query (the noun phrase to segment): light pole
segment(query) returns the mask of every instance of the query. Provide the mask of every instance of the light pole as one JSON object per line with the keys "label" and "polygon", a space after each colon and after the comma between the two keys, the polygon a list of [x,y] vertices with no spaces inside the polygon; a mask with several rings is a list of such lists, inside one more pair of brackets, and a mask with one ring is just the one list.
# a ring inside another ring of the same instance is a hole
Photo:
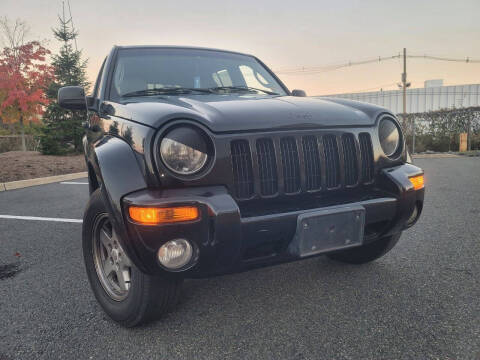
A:
{"label": "light pole", "polygon": [[[403,121],[406,126],[407,125],[406,94],[406,89],[412,84],[407,82],[406,61],[407,56],[406,55],[406,48],[404,48],[403,51],[403,72],[401,75],[401,84],[399,84],[399,87],[402,87],[403,93]],[[414,153],[415,149],[415,121],[413,117],[412,119],[412,154]]]}

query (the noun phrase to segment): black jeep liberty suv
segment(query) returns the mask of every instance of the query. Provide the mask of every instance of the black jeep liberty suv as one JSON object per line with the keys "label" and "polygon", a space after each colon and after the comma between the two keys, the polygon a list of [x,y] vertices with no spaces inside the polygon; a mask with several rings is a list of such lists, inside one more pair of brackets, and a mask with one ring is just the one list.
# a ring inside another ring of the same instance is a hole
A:
{"label": "black jeep liberty suv", "polygon": [[290,90],[256,57],[235,52],[196,48],[163,46],[114,47],[103,63],[91,96],[86,97],[82,88],[73,86],[61,88],[58,94],[59,105],[75,111],[86,111],[84,146],[91,197],[85,211],[83,226],[83,252],[88,277],[97,300],[110,317],[125,326],[134,326],[161,315],[176,303],[183,278],[204,277],[240,271],[324,254],[337,261],[356,264],[366,263],[382,256],[396,244],[402,232],[416,222],[422,210],[424,195],[423,170],[412,165],[398,120],[386,109],[369,104],[333,98],[313,99],[300,90]]}

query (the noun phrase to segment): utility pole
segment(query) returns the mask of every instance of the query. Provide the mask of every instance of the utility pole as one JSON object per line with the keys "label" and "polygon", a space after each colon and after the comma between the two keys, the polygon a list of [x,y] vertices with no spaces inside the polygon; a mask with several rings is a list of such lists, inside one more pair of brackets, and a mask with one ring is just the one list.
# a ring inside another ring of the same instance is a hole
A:
{"label": "utility pole", "polygon": [[[70,6],[70,0],[67,0],[68,7],[70,19],[72,29],[72,33],[75,33],[74,22],[73,24],[73,19]],[[75,46],[75,50],[78,51],[77,40],[75,35],[74,40]]]}
{"label": "utility pole", "polygon": [[[407,125],[407,120],[406,99],[406,88],[410,86],[410,83],[407,82],[406,61],[407,56],[406,55],[406,48],[404,48],[403,51],[403,71],[401,79],[402,83],[403,95],[403,114],[404,124]],[[415,151],[415,121],[413,116],[412,119],[412,155]]]}
{"label": "utility pole", "polygon": [[[471,116],[468,116],[468,120],[467,127],[468,125],[467,132],[467,151],[470,151],[471,149]],[[473,112],[472,115],[473,117]]]}
{"label": "utility pole", "polygon": [[406,67],[406,48],[404,48],[403,51],[403,71],[401,81],[402,79],[403,95],[403,111],[404,121],[406,121],[406,82],[407,78]]}

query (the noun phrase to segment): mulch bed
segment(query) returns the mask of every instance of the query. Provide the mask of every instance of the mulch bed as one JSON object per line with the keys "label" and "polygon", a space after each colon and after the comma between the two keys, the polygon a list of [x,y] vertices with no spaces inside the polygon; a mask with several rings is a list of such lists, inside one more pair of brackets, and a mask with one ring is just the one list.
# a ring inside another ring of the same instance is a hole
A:
{"label": "mulch bed", "polygon": [[0,153],[0,183],[5,182],[43,177],[66,174],[86,171],[85,159],[83,155],[53,156],[47,155],[42,155],[38,152],[30,151],[25,152],[19,151],[9,151],[11,152]]}

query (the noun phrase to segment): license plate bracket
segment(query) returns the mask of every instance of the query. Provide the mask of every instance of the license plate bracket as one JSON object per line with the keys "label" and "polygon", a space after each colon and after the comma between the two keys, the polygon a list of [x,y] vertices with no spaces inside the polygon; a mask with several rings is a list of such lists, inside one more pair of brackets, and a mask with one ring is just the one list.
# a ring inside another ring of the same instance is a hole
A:
{"label": "license plate bracket", "polygon": [[363,243],[365,218],[365,208],[360,205],[351,206],[331,207],[316,211],[308,212],[299,215],[297,219],[297,227],[296,234],[289,246],[289,251],[294,255],[302,257],[343,249],[359,246]]}

